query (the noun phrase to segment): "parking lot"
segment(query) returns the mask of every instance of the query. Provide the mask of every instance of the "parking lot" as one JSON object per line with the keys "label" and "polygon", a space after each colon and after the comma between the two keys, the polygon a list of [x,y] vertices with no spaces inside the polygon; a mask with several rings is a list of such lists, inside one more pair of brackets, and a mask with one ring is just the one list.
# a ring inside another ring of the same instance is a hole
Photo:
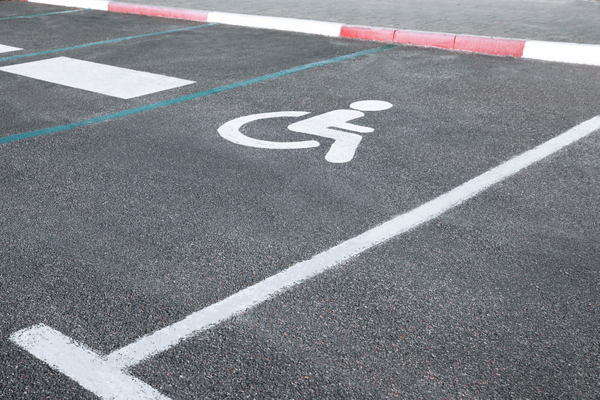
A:
{"label": "parking lot", "polygon": [[600,177],[600,68],[428,49],[372,42],[4,1],[0,5],[0,346],[0,398],[155,398],[184,399],[207,398],[598,398],[600,394],[600,263]]}

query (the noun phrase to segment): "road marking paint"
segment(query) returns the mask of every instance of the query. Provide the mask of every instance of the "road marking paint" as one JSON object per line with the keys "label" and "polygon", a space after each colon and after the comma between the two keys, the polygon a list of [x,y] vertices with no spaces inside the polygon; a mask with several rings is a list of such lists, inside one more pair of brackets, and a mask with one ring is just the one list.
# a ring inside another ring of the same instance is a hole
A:
{"label": "road marking paint", "polygon": [[538,41],[526,41],[522,57],[525,58],[549,61],[570,63],[592,65],[600,66],[600,45],[565,43]]}
{"label": "road marking paint", "polygon": [[150,33],[126,37],[107,40],[79,45],[68,47],[21,55],[3,58],[0,58],[0,62],[29,57],[50,54],[58,52],[73,50],[92,46],[108,44],[128,40],[147,37],[159,35],[179,32],[213,26],[218,24],[213,23],[207,24],[184,28]]}
{"label": "road marking paint", "polygon": [[334,37],[339,37],[343,24],[330,22],[277,17],[217,12],[209,12],[207,19],[208,22],[214,22],[231,25],[255,28],[271,29],[275,30],[302,33],[322,35]]}
{"label": "road marking paint", "polygon": [[[104,399],[125,400],[146,400],[150,399],[163,400],[168,399],[146,383],[114,367],[97,354],[83,345],[75,342],[70,338],[55,330],[43,325],[36,325],[29,329],[23,330],[12,336],[12,340],[19,343],[21,347],[26,348],[29,352],[55,369],[70,377],[92,392]],[[70,362],[61,362],[66,359]]]}
{"label": "road marking paint", "polygon": [[[351,161],[363,137],[350,132],[365,133],[371,133],[375,129],[350,123],[348,122],[364,116],[363,111],[381,111],[391,108],[392,104],[384,101],[372,100],[356,101],[350,105],[351,110],[335,110],[293,123],[287,127],[291,131],[335,140],[324,158],[328,161],[334,163],[345,163]],[[217,131],[223,138],[237,144],[249,147],[268,149],[303,149],[317,147],[321,144],[315,140],[289,142],[278,142],[255,139],[244,135],[241,131],[242,126],[253,121],[272,118],[293,117],[300,117],[310,113],[302,111],[282,111],[249,115],[231,120],[220,126]]]}
{"label": "road marking paint", "polygon": [[23,50],[23,49],[15,47],[4,45],[0,44],[0,53],[10,52]]}
{"label": "road marking paint", "polygon": [[57,14],[61,14],[77,12],[86,11],[81,9],[76,9],[78,10],[71,10],[55,12],[46,13],[40,14],[28,15],[18,16],[6,17],[0,18],[0,20],[20,19],[25,18],[32,18],[36,17],[52,15]]}
{"label": "road marking paint", "polygon": [[22,133],[0,138],[0,144],[7,143],[28,138],[54,133],[65,131],[77,128],[132,115],[147,111],[172,105],[223,92],[295,73],[314,68],[384,51],[397,47],[394,45],[383,46],[325,60],[318,61],[255,78],[184,96],[164,101],[90,119],[69,124]]}
{"label": "road marking paint", "polygon": [[128,99],[175,88],[195,83],[196,82],[157,74],[129,69],[64,57],[55,58],[13,65],[5,67],[0,67],[0,71],[7,72],[31,78],[124,99]]}
{"label": "road marking paint", "polygon": [[[193,313],[184,319],[146,336],[106,356],[100,356],[57,331],[42,324],[21,330],[12,334],[10,340],[70,377],[92,392],[105,399],[114,398],[117,393],[133,393],[144,388],[144,384],[128,374],[127,369],[153,356],[170,349],[182,341],[190,338],[289,289],[354,257],[371,248],[419,226],[458,206],[498,183],[600,129],[600,116],[596,116],[552,139],[511,159],[432,200],[315,256],[309,260],[298,263],[293,266],[208,307]],[[153,398],[150,393],[146,398]]]}
{"label": "road marking paint", "polygon": [[490,170],[444,194],[416,208],[366,232],[342,243],[306,261],[301,262],[283,271],[187,317],[183,320],[141,338],[135,342],[111,354],[107,358],[123,368],[128,367],[172,347],[182,340],[189,338],[213,325],[223,321],[268,299],[280,292],[346,261],[355,256],[375,246],[433,219],[529,166],[600,129],[600,116],[596,116],[560,135]]}
{"label": "road marking paint", "polygon": [[219,127],[217,131],[221,136],[227,140],[237,144],[249,147],[267,149],[303,149],[317,147],[321,144],[315,140],[287,142],[276,142],[252,138],[245,135],[241,132],[241,128],[246,124],[258,120],[274,118],[285,118],[305,116],[310,112],[296,111],[282,111],[280,112],[273,112],[249,115],[237,118],[229,121]]}
{"label": "road marking paint", "polygon": [[111,1],[99,0],[27,0],[28,2],[35,3],[61,6],[79,8],[98,10],[104,11],[108,11],[108,6]]}

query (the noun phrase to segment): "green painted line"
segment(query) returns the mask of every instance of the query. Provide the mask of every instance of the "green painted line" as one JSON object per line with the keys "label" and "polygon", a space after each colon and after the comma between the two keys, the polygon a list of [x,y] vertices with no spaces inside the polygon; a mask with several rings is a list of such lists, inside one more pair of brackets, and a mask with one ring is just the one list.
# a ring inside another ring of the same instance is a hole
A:
{"label": "green painted line", "polygon": [[8,143],[19,140],[73,129],[132,115],[151,110],[161,108],[215,94],[281,77],[298,72],[359,57],[376,53],[398,47],[395,45],[386,45],[380,47],[311,63],[243,81],[196,93],[152,104],[131,109],[86,120],[64,125],[18,134],[2,138],[0,138],[0,144]]}
{"label": "green painted line", "polygon": [[65,11],[55,12],[40,14],[28,15],[22,16],[18,16],[6,17],[0,18],[0,21],[3,20],[19,19],[26,18],[30,18],[44,16],[58,14],[70,13],[84,11],[86,10],[78,9],[76,10],[71,10]]}
{"label": "green painted line", "polygon": [[78,49],[93,46],[113,43],[128,40],[159,35],[178,32],[202,28],[209,27],[218,24],[216,23],[209,24],[201,25],[191,27],[157,32],[125,37],[102,41],[90,43],[63,48],[51,50],[8,57],[4,58],[0,58],[0,62],[29,57],[42,55],[65,51]]}

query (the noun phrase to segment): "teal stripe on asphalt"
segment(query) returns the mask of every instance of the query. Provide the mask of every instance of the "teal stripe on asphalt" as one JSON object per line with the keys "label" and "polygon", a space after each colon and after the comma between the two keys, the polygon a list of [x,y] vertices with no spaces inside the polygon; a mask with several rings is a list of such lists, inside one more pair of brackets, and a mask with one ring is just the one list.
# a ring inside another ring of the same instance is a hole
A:
{"label": "teal stripe on asphalt", "polygon": [[317,67],[376,53],[397,47],[396,45],[387,45],[380,47],[316,62],[311,63],[270,74],[196,93],[160,102],[115,113],[65,125],[48,128],[14,135],[2,138],[0,138],[0,144],[6,143],[42,135],[70,130],[76,128],[90,125],[123,117],[184,102],[219,93],[261,82],[281,77],[298,72]]}
{"label": "teal stripe on asphalt", "polygon": [[74,12],[87,11],[82,9],[78,9],[76,10],[72,10],[56,12],[52,12],[48,13],[40,14],[29,15],[19,16],[6,17],[0,18],[0,21],[3,20],[17,19],[26,18],[30,18],[44,16],[57,14],[72,13]]}
{"label": "teal stripe on asphalt", "polygon": [[29,57],[48,54],[93,46],[113,43],[121,41],[129,40],[139,38],[148,37],[158,35],[178,32],[208,27],[215,25],[217,25],[217,22],[208,24],[178,29],[150,33],[114,39],[97,42],[89,43],[70,47],[51,50],[8,57],[4,58],[0,58],[0,62]]}

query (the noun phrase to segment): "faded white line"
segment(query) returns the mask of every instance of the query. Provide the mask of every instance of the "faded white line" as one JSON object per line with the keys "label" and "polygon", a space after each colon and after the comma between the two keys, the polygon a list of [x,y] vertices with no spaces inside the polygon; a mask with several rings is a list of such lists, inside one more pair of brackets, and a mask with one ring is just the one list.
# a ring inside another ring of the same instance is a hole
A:
{"label": "faded white line", "polygon": [[135,342],[104,357],[99,356],[81,345],[68,340],[64,335],[44,325],[40,325],[14,333],[11,340],[65,374],[104,399],[114,398],[103,394],[104,387],[109,384],[117,391],[120,384],[123,393],[148,389],[138,380],[131,381],[124,378],[130,377],[125,371],[130,367],[146,359],[169,349],[181,342],[260,303],[373,247],[429,221],[454,208],[494,185],[600,129],[600,116],[597,116],[471,180],[444,194],[418,207],[360,235],[344,242],[308,260],[297,264],[283,271],[187,317],[183,320],[141,338]]}

